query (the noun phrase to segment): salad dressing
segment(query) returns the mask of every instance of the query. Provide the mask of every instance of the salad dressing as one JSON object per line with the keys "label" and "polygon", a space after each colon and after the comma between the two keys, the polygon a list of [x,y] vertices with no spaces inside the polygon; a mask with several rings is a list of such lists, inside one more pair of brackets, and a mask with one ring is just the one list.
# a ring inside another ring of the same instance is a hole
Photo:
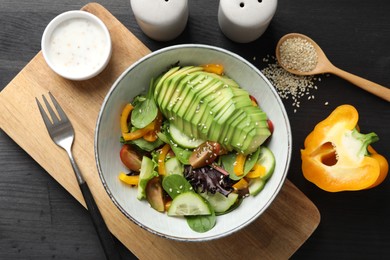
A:
{"label": "salad dressing", "polygon": [[92,21],[82,18],[75,18],[61,23],[53,32],[49,42],[48,54],[53,65],[68,74],[76,76],[88,74],[94,71],[105,62],[105,59],[109,50],[109,45],[102,29]]}

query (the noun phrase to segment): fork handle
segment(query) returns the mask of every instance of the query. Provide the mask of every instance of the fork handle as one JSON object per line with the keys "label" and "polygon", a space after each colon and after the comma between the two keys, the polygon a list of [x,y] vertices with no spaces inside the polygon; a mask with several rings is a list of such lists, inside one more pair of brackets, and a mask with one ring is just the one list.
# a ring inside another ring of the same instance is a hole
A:
{"label": "fork handle", "polygon": [[110,260],[113,259],[121,259],[119,252],[116,247],[115,243],[111,234],[107,227],[101,214],[98,208],[91,192],[86,182],[84,182],[79,185],[85,201],[91,218],[96,231],[97,231],[99,239],[103,247],[106,258]]}

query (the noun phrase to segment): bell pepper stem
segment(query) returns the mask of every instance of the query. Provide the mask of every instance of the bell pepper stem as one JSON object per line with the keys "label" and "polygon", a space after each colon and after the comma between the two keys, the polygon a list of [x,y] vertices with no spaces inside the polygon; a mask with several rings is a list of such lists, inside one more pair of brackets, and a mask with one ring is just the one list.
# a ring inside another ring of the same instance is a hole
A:
{"label": "bell pepper stem", "polygon": [[378,135],[375,133],[374,132],[366,134],[363,134],[357,131],[356,127],[352,132],[352,136],[356,139],[360,141],[362,144],[361,148],[356,152],[360,155],[369,155],[368,148],[369,145],[373,143],[378,141],[379,139]]}

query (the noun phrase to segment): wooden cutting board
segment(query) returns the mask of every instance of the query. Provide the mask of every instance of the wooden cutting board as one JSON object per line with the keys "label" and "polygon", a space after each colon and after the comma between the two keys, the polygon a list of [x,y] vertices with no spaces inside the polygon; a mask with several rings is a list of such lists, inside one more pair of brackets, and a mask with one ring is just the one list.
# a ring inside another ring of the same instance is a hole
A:
{"label": "wooden cutting board", "polygon": [[74,82],[63,79],[49,69],[40,51],[0,94],[0,127],[55,179],[81,203],[85,206],[82,196],[65,151],[56,146],[49,137],[37,108],[35,98],[50,91],[60,103],[74,125],[76,136],[73,151],[80,168],[112,233],[140,259],[230,259],[234,258],[247,259],[285,259],[291,256],[306,240],[318,226],[321,217],[314,204],[287,179],[280,193],[272,204],[261,217],[242,230],[222,239],[205,242],[188,243],[173,241],[153,235],[134,224],[123,215],[111,201],[99,179],[94,157],[94,130],[99,110],[107,92],[117,77],[131,64],[150,52],[144,45],[101,5],[91,2],[82,9],[94,14],[103,20],[111,33],[113,46],[112,58],[107,68],[98,76],[88,81]]}

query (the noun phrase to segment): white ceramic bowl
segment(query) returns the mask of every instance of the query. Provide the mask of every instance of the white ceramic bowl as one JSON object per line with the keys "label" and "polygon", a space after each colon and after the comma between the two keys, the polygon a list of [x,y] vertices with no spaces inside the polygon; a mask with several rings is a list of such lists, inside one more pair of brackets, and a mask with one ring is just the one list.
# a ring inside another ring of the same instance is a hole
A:
{"label": "white ceramic bowl", "polygon": [[[95,155],[99,174],[105,188],[112,200],[124,215],[143,228],[155,234],[171,239],[183,241],[202,241],[216,239],[230,234],[246,226],[260,216],[273,201],[284,183],[290,162],[292,143],[290,125],[286,111],[278,95],[270,83],[259,70],[241,57],[233,53],[220,48],[210,46],[190,44],[173,46],[156,51],[146,56],[128,68],[115,82],[105,98],[98,117],[95,135]],[[273,122],[275,129],[271,140],[268,146],[273,152],[276,158],[276,167],[273,175],[267,183],[264,189],[257,196],[245,198],[239,208],[227,214],[217,217],[216,226],[208,232],[198,233],[191,230],[187,224],[184,218],[169,217],[152,209],[146,201],[139,201],[136,197],[137,189],[124,185],[118,178],[119,171],[126,171],[119,158],[119,153],[121,146],[119,139],[121,134],[119,122],[119,118],[124,105],[136,96],[147,89],[151,78],[157,76],[179,60],[181,65],[197,65],[209,63],[219,63],[224,65],[226,74],[239,83],[241,87],[247,89],[259,102],[262,108]]]}
{"label": "white ceramic bowl", "polygon": [[72,80],[87,80],[97,75],[105,68],[109,61],[111,56],[111,40],[109,32],[106,26],[99,18],[92,14],[85,11],[80,11],[76,10],[63,13],[55,17],[46,27],[43,34],[41,43],[42,53],[49,67],[55,72],[65,78]]}

